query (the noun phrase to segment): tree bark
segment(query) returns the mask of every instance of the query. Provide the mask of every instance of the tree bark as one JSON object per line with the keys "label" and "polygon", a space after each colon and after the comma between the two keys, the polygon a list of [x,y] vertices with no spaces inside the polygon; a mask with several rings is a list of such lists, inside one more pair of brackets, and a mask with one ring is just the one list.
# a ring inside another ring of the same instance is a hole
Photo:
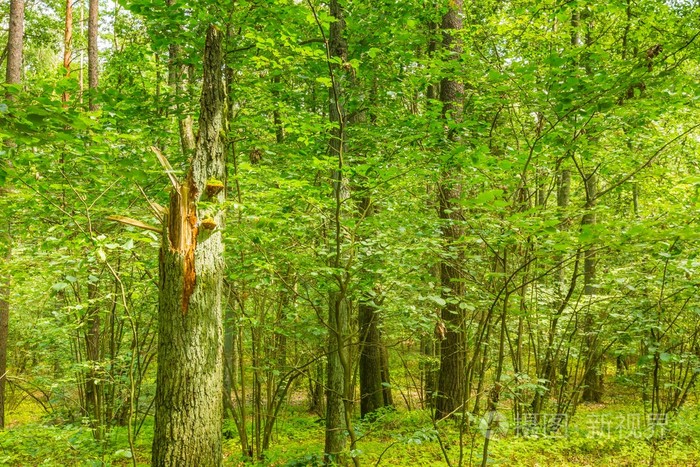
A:
{"label": "tree bark", "polygon": [[[391,389],[389,382],[388,353],[382,342],[382,333],[379,325],[381,320],[380,311],[375,303],[376,295],[369,290],[363,290],[359,299],[358,312],[358,324],[360,335],[360,350],[359,367],[361,416],[364,417],[387,405],[393,405]],[[377,210],[376,206],[371,197],[371,187],[366,177],[356,176],[356,187],[355,191],[359,197],[358,203],[358,222],[364,222],[372,218]],[[362,272],[365,282],[375,289],[381,280],[381,274],[376,272],[380,267],[373,263],[372,254],[368,253],[363,261]],[[351,124],[361,124],[367,122],[367,112],[363,110],[356,113],[354,117],[349,119]],[[370,89],[370,106],[375,109],[377,98],[377,81],[375,80]],[[355,159],[359,165],[366,161],[366,155],[357,155]],[[369,121],[372,126],[376,123],[376,115],[370,111]],[[365,235],[360,235],[358,239],[360,244],[364,243]]]}
{"label": "tree bark", "polygon": [[[347,408],[351,376],[348,342],[349,334],[349,306],[347,300],[343,275],[340,271],[332,275],[337,289],[329,292],[328,323],[328,351],[326,401],[326,428],[324,450],[324,464],[329,465],[343,464],[342,454],[347,443],[348,413]],[[329,91],[329,121],[332,125],[329,143],[329,153],[337,162],[331,174],[334,204],[332,248],[330,266],[338,271],[341,267],[343,233],[341,227],[342,205],[348,196],[343,177],[345,145],[345,111],[341,101],[342,91],[337,73],[341,72],[339,66],[330,63],[330,58],[338,58],[344,63],[347,59],[347,45],[343,38],[345,23],[342,9],[337,0],[330,0],[330,15],[336,20],[330,24],[328,43],[328,54],[332,85]]]}
{"label": "tree bark", "polygon": [[359,318],[360,343],[361,347],[359,364],[360,390],[361,398],[360,402],[361,416],[364,417],[384,406],[384,398],[382,380],[381,352],[377,309],[372,304],[363,302],[359,304]]}
{"label": "tree bark", "polygon": [[[463,232],[459,224],[462,216],[461,211],[454,201],[461,197],[461,186],[454,175],[454,167],[445,167],[442,172],[439,187],[439,217],[443,223],[442,232],[445,250],[440,266],[440,274],[443,299],[447,302],[442,308],[441,320],[444,325],[444,336],[440,348],[440,370],[438,380],[438,396],[436,402],[436,417],[442,418],[460,410],[465,397],[466,343],[463,312],[452,299],[464,296],[464,286],[461,280],[461,255],[456,244]],[[450,72],[441,80],[440,97],[443,106],[442,113],[447,126],[460,120],[461,113],[460,103],[464,89],[464,85],[453,77],[454,72]],[[453,33],[462,29],[462,0],[454,0],[442,19],[443,47],[451,53],[450,60],[456,63],[461,52],[460,40]],[[448,130],[448,142],[453,142],[458,138],[453,128]]]}
{"label": "tree bark", "polygon": [[388,350],[382,339],[381,331],[379,336],[380,358],[381,378],[383,397],[384,407],[392,407],[394,406],[390,375],[389,355]]}
{"label": "tree bark", "polygon": [[[185,91],[185,81],[187,77],[187,66],[181,63],[180,50],[180,46],[172,42],[169,46],[168,77],[168,82],[173,92],[175,100],[179,100]],[[182,116],[179,103],[176,103],[173,108],[177,115],[178,126],[182,153],[187,158],[195,148],[195,140],[193,126],[193,120],[191,115]],[[173,0],[166,0],[167,7],[172,7],[176,2]]]}
{"label": "tree bark", "polygon": [[[186,179],[171,192],[169,214],[165,217],[160,258],[160,283],[158,365],[154,438],[152,448],[152,462],[154,466],[218,466],[222,464],[222,448],[223,334],[221,305],[224,263],[222,234],[224,219],[222,204],[225,200],[225,155],[221,133],[224,127],[224,91],[221,77],[222,63],[222,33],[211,25],[207,34],[203,65],[204,74],[200,107],[199,134],[192,163]],[[206,201],[206,205],[199,205],[199,201]]]}
{"label": "tree bark", "polygon": [[[71,67],[73,23],[73,0],[66,0],[65,5],[65,16],[64,39],[63,64],[66,78],[70,77]],[[67,102],[69,98],[68,92],[64,91],[62,98],[63,102]]]}
{"label": "tree bark", "polygon": [[437,388],[437,384],[439,372],[439,368],[436,359],[439,354],[439,349],[433,336],[428,334],[421,336],[421,356],[422,360],[420,364],[422,387],[422,407],[426,409],[435,409],[435,395]]}
{"label": "tree bark", "polygon": [[272,80],[272,95],[274,102],[273,119],[273,123],[275,127],[276,141],[278,144],[282,144],[285,139],[285,131],[284,124],[282,120],[281,107],[282,107],[281,103],[280,88],[282,87],[280,74],[276,74]]}
{"label": "tree bark", "polygon": [[345,341],[349,329],[348,316],[348,305],[346,300],[342,298],[340,293],[332,293],[329,305],[329,341],[326,389],[326,428],[324,452],[324,464],[329,465],[342,464],[342,454],[347,443],[346,426],[347,422],[345,408],[345,375],[344,368],[349,357],[349,353]]}
{"label": "tree bark", "polygon": [[[6,84],[16,84],[21,83],[23,54],[24,12],[25,6],[24,0],[10,0],[10,13],[7,48]],[[0,282],[0,429],[4,429],[5,423],[5,395],[7,364],[7,354],[10,300],[10,274],[6,275]],[[5,264],[9,264],[11,258],[12,244],[8,223],[8,229],[6,241]],[[12,141],[6,141],[5,145],[13,145]],[[8,99],[14,98],[8,95]]]}
{"label": "tree bark", "polygon": [[101,356],[100,310],[98,300],[98,288],[97,284],[88,282],[88,299],[85,334],[86,362],[88,366],[87,374],[85,376],[85,411],[90,420],[95,439],[100,440],[103,438],[104,421],[103,412],[103,387],[100,381],[100,376],[98,371],[98,367]]}
{"label": "tree bark", "polygon": [[88,21],[88,77],[89,99],[89,110],[94,111],[98,109],[95,95],[98,85],[99,68],[98,55],[98,31],[99,27],[98,18],[98,10],[99,4],[98,0],[89,0]]}
{"label": "tree bark", "polygon": [[[4,429],[5,425],[5,393],[7,365],[7,350],[9,325],[10,283],[10,276],[7,272],[5,277],[0,284],[0,429]],[[11,256],[11,244],[8,237],[7,250],[5,254],[6,264],[9,264]]]}
{"label": "tree bark", "polygon": [[[586,365],[583,385],[582,401],[600,403],[603,395],[603,378],[600,352],[595,329],[596,324],[591,309],[591,302],[597,290],[596,283],[596,262],[595,245],[590,245],[584,255],[584,293],[588,298],[588,302],[584,322],[585,344],[588,361]],[[588,212],[584,215],[581,223],[583,228],[596,225],[596,215],[592,210],[595,206],[595,198],[597,194],[597,173],[591,173],[585,181],[585,185],[587,201],[586,208]]]}
{"label": "tree bark", "polygon": [[7,52],[6,82],[9,84],[16,84],[21,82],[23,50],[24,16],[25,4],[24,0],[10,0],[10,14],[8,35]]}

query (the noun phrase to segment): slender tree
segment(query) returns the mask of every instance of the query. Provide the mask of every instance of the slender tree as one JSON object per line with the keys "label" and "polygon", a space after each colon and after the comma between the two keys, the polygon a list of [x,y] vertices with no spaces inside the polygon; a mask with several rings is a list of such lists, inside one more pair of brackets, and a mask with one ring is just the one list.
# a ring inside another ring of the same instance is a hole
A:
{"label": "slender tree", "polygon": [[[372,255],[368,254],[364,260],[363,275],[368,287],[372,287],[376,290],[365,290],[358,301],[358,324],[360,336],[359,378],[360,382],[360,408],[362,417],[372,413],[381,408],[393,405],[389,373],[388,351],[383,344],[382,333],[380,325],[381,318],[379,308],[376,303],[381,299],[376,291],[381,275],[373,272],[380,265],[372,263]],[[358,195],[358,210],[359,222],[365,222],[371,219],[377,212],[375,201],[371,196],[371,189],[369,177],[358,177],[355,190]],[[370,91],[370,103],[372,107],[376,106],[378,84],[375,78]],[[354,120],[358,123],[366,123],[366,111],[359,112]],[[376,113],[370,112],[369,123],[373,128],[376,124]],[[366,154],[356,158],[358,164],[367,161]],[[359,243],[363,243],[364,238],[369,238],[377,233],[373,232],[361,239]]]}
{"label": "slender tree", "polygon": [[382,369],[380,332],[378,324],[379,314],[376,306],[370,301],[371,297],[366,299],[358,305],[358,314],[360,338],[360,356],[359,367],[360,389],[360,399],[361,416],[365,416],[385,406],[382,381]]}
{"label": "slender tree", "polygon": [[[103,389],[98,373],[99,360],[102,356],[100,304],[98,298],[99,289],[97,284],[88,282],[88,305],[86,317],[85,338],[86,359],[88,366],[88,372],[85,379],[85,394],[86,412],[92,421],[94,436],[98,439],[102,439],[104,422],[103,411]],[[98,109],[96,98],[99,76],[98,34],[99,30],[98,16],[99,0],[89,0],[88,19],[88,68],[89,110],[94,111]],[[66,21],[66,31],[68,28],[68,15]]]}
{"label": "slender tree", "polygon": [[[174,39],[168,49],[168,83],[177,102],[183,98],[185,93],[185,81],[187,77],[187,66],[182,63],[181,48]],[[173,109],[177,116],[181,148],[183,153],[187,158],[191,154],[195,147],[195,141],[193,129],[193,123],[191,115],[181,115],[180,108],[180,103],[173,105]],[[172,0],[167,0],[167,7],[174,8],[175,2]],[[172,32],[174,38],[177,32]]]}
{"label": "slender tree", "polygon": [[343,172],[345,149],[345,111],[343,107],[340,81],[336,75],[339,67],[330,63],[333,58],[340,59],[342,63],[347,61],[347,45],[344,38],[345,22],[342,8],[337,0],[330,0],[330,12],[335,21],[331,23],[327,46],[332,85],[329,90],[329,121],[333,125],[329,142],[329,153],[337,162],[336,168],[332,170],[331,178],[334,202],[331,266],[335,269],[334,280],[336,290],[331,291],[329,295],[328,322],[329,334],[326,397],[326,429],[324,455],[324,461],[328,464],[339,463],[347,442],[346,429],[348,412],[346,414],[346,385],[350,382],[346,375],[350,367],[347,342],[349,331],[349,309],[345,286],[345,279],[340,271],[342,256],[342,246],[343,234],[341,228],[342,203],[347,196],[343,181]]}
{"label": "slender tree", "polygon": [[6,82],[10,84],[16,84],[21,82],[23,55],[24,17],[25,4],[24,0],[11,0],[7,48],[6,78]]}
{"label": "slender tree", "polygon": [[[586,402],[600,402],[603,395],[603,382],[602,367],[600,363],[601,356],[598,341],[598,333],[595,329],[596,325],[594,318],[592,304],[596,291],[596,245],[590,245],[584,253],[584,294],[587,298],[586,313],[584,318],[583,329],[585,336],[585,348],[587,352],[587,359],[583,384],[582,400]],[[581,222],[582,228],[591,228],[596,224],[595,201],[598,192],[597,175],[594,171],[585,179],[586,205],[586,211]]]}
{"label": "slender tree", "polygon": [[[73,31],[73,0],[66,0],[65,5],[64,39],[63,61],[63,65],[65,72],[65,76],[69,78],[71,71],[72,53]],[[65,103],[69,97],[67,91],[64,91],[62,98]]]}
{"label": "slender tree", "polygon": [[[17,84],[21,82],[22,73],[23,51],[24,19],[25,0],[11,0],[7,49],[7,57],[6,80],[7,84]],[[8,274],[0,283],[0,428],[4,428],[5,422],[5,395],[7,364],[7,353],[10,303],[10,278]],[[12,253],[12,243],[10,235],[8,219],[7,231],[3,240],[6,245],[4,255],[6,264],[9,264]],[[5,143],[12,145],[11,141]],[[8,96],[11,100],[13,96]]]}
{"label": "slender tree", "polygon": [[[462,234],[461,223],[461,212],[456,202],[461,197],[461,186],[455,175],[454,167],[444,167],[438,189],[439,203],[439,216],[443,223],[442,236],[445,243],[445,250],[440,266],[440,278],[445,302],[441,314],[441,320],[444,325],[444,336],[440,348],[440,367],[438,381],[438,394],[436,404],[436,414],[439,419],[460,410],[465,397],[466,345],[463,311],[458,307],[456,299],[464,294],[460,260],[461,255],[457,243]],[[454,128],[454,123],[461,120],[461,102],[464,86],[456,76],[456,71],[451,63],[440,85],[440,100],[442,104],[442,116],[449,130],[447,136],[448,144],[457,140],[457,132]],[[462,49],[457,35],[462,28],[462,0],[453,0],[442,19],[443,47],[449,54],[449,62],[457,63]]]}
{"label": "slender tree", "polygon": [[98,17],[99,0],[89,0],[88,17],[88,87],[90,92],[89,99],[89,111],[97,110],[96,98],[95,93],[97,89],[99,76],[98,47],[98,32],[99,28]]}
{"label": "slender tree", "polygon": [[152,461],[154,466],[221,465],[222,409],[222,367],[223,335],[221,302],[224,264],[222,233],[225,218],[222,204],[225,199],[224,183],[226,174],[224,148],[221,133],[224,126],[224,89],[222,79],[222,33],[212,25],[207,33],[203,64],[204,77],[200,106],[199,133],[192,162],[186,178],[181,183],[172,177],[173,189],[171,193],[169,213],[165,216],[160,257],[160,283],[158,365],[155,407],[156,411]]}

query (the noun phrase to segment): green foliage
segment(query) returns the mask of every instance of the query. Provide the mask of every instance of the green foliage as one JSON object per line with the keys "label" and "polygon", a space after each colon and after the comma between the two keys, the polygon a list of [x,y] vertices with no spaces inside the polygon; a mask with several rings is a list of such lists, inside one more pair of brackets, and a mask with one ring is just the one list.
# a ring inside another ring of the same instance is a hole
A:
{"label": "green foliage", "polygon": [[[0,434],[0,446],[2,450],[0,457],[0,462],[6,465],[31,465],[54,466],[73,465],[90,466],[105,465],[109,466],[130,465],[132,455],[124,436],[115,435],[113,439],[109,438],[102,444],[95,441],[90,429],[85,427],[68,425],[56,426],[29,424],[6,431]],[[150,452],[147,446],[140,445],[137,457],[140,461],[145,461]]]}
{"label": "green foliage", "polygon": [[[441,341],[442,310],[451,305],[464,319],[471,387],[467,419],[480,420],[490,387],[501,386],[501,407],[527,413],[541,396],[543,412],[589,413],[579,403],[587,366],[596,367],[616,384],[605,398],[621,398],[633,410],[675,415],[665,439],[591,437],[581,425],[565,439],[520,439],[492,443],[489,458],[507,465],[604,463],[638,465],[654,456],[669,465],[698,462],[692,450],[700,424],[692,412],[700,367],[698,305],[700,174],[698,153],[698,9],[686,2],[629,2],[479,1],[465,10],[458,57],[443,49],[439,25],[450,3],[345,1],[347,60],[327,60],[325,39],[334,20],[325,3],[312,1],[321,30],[307,2],[288,0],[257,2],[123,0],[101,13],[99,111],[87,112],[87,93],[78,80],[86,32],[74,27],[71,76],[61,66],[64,2],[31,2],[26,15],[23,84],[1,86],[0,112],[0,277],[11,277],[9,377],[44,404],[51,427],[25,421],[0,435],[0,463],[66,465],[82,462],[130,463],[125,424],[135,430],[139,461],[147,459],[157,340],[158,234],[106,221],[108,215],[124,215],[156,226],[161,222],[149,203],[168,204],[170,183],[149,147],[159,147],[182,179],[189,155],[181,150],[179,121],[193,118],[196,135],[204,29],[212,22],[226,33],[224,78],[227,84],[227,179],[209,181],[227,190],[227,224],[220,227],[226,243],[226,329],[231,369],[232,404],[241,420],[226,423],[226,461],[233,465],[252,455],[271,465],[314,465],[321,462],[323,427],[290,408],[289,398],[307,401],[324,385],[329,294],[343,290],[353,316],[348,344],[354,359],[359,353],[358,303],[375,306],[390,365],[395,400],[411,409],[424,405],[428,369],[439,365],[439,355],[426,350]],[[440,440],[452,460],[458,458],[458,434],[448,422],[434,426],[428,411],[402,409],[353,424],[361,439],[351,454],[392,465],[445,465]],[[98,381],[105,393],[102,423],[111,439],[102,443],[91,439],[84,393],[86,378]],[[343,167],[329,150],[329,96],[335,83],[346,115]],[[464,83],[461,118],[444,119],[438,84],[447,77]],[[459,188],[450,209],[460,215],[449,221],[439,218],[438,188],[448,174]],[[441,263],[459,268],[464,292],[457,297],[440,284]],[[100,317],[101,352],[96,362],[87,360],[86,339],[95,315]],[[482,441],[476,430],[466,431],[466,459],[480,461]],[[341,177],[349,196],[337,205],[331,183]],[[266,423],[276,423],[268,449],[258,446]],[[595,200],[585,186],[593,173],[599,181]],[[445,242],[445,231],[459,229],[457,241]],[[248,436],[248,446],[239,446],[240,430]],[[612,361],[622,365],[613,378]],[[593,256],[594,273],[584,265]]]}

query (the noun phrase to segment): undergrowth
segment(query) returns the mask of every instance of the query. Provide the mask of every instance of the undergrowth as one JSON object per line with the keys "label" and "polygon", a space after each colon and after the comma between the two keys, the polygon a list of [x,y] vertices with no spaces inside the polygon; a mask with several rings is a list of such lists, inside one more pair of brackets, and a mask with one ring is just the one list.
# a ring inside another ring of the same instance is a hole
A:
{"label": "undergrowth", "polygon": [[[506,414],[508,428],[490,441],[487,465],[522,466],[689,466],[700,465],[700,414],[695,406],[690,406],[661,426],[651,428],[636,405],[618,401],[608,405],[581,406],[577,414],[560,433],[550,434],[517,431],[512,417]],[[461,446],[462,465],[481,465],[484,437],[477,423],[465,424],[460,443],[459,423],[455,421],[432,422],[428,412],[423,410],[399,411],[388,410],[381,413],[373,420],[356,421],[357,446],[347,454],[359,456],[362,466],[446,466],[445,455],[453,466],[458,466]],[[126,427],[113,427],[104,441],[96,442],[87,423],[58,425],[43,419],[28,405],[21,405],[8,414],[11,427],[0,433],[0,465],[17,466],[132,466],[132,454],[128,446]],[[226,421],[224,433],[224,466],[268,466],[293,467],[322,465],[323,438],[324,432],[323,420],[306,412],[302,407],[292,407],[282,415],[275,429],[271,447],[263,459],[253,460],[243,458],[234,425]],[[149,465],[152,422],[149,418],[137,437],[135,457],[138,465]]]}

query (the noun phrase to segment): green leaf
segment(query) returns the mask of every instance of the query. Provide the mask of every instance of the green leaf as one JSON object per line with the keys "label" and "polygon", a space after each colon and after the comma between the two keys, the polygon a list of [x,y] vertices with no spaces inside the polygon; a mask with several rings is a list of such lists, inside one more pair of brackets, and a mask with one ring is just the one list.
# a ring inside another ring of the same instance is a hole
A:
{"label": "green leaf", "polygon": [[332,87],[332,81],[330,78],[326,77],[318,77],[317,76],[316,81],[327,87]]}
{"label": "green leaf", "polygon": [[371,58],[375,58],[381,51],[381,49],[372,47],[374,48],[370,48],[367,52],[367,55]]}
{"label": "green leaf", "polygon": [[442,297],[433,295],[434,296],[429,296],[428,298],[437,304],[442,307],[446,305],[447,303]]}

